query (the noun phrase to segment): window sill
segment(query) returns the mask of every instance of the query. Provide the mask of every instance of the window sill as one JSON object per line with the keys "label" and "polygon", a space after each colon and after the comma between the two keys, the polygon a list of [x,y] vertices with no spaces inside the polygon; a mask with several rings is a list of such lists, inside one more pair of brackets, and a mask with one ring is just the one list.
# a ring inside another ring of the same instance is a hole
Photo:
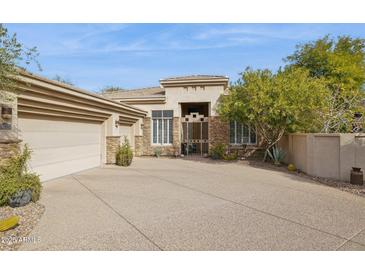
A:
{"label": "window sill", "polygon": [[252,143],[238,144],[234,144],[230,143],[229,145],[233,147],[238,147],[236,148],[243,147],[253,147],[257,146],[257,143]]}
{"label": "window sill", "polygon": [[152,147],[166,147],[173,146],[173,144],[151,144]]}

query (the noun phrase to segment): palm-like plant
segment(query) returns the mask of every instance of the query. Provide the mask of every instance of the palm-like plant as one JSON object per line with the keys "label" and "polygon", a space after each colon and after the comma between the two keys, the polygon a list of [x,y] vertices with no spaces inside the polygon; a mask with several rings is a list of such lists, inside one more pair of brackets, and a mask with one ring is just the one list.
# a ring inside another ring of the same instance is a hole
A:
{"label": "palm-like plant", "polygon": [[270,152],[269,148],[266,152],[273,161],[275,165],[279,165],[284,161],[286,154],[284,150],[276,146],[274,146]]}

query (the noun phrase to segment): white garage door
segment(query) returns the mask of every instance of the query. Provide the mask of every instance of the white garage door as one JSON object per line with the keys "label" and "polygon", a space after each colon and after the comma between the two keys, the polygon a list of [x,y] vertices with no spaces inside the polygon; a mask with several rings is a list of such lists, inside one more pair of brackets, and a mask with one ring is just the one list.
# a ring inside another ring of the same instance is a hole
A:
{"label": "white garage door", "polygon": [[20,138],[23,142],[28,144],[33,151],[30,166],[31,169],[41,175],[42,181],[70,174],[90,168],[100,166],[101,162],[101,124],[96,123],[65,121],[49,118],[40,119],[36,118],[19,118],[18,125],[20,132]]}

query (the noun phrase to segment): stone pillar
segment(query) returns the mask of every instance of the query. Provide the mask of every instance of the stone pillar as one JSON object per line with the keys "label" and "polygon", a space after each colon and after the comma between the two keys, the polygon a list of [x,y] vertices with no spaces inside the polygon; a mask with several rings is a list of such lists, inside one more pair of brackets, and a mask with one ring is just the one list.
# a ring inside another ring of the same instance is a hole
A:
{"label": "stone pillar", "polygon": [[21,140],[6,140],[1,141],[0,139],[0,166],[5,165],[8,161],[11,158],[19,154],[20,150],[19,142],[20,144]]}
{"label": "stone pillar", "polygon": [[151,118],[149,117],[145,117],[143,120],[143,144],[142,155],[153,155],[153,150],[151,146]]}
{"label": "stone pillar", "polygon": [[[0,166],[6,164],[10,158],[14,157],[20,153],[20,141],[18,136],[17,117],[17,98],[15,94],[7,92],[0,91]],[[10,115],[9,110],[11,113]]]}
{"label": "stone pillar", "polygon": [[143,154],[143,136],[135,136],[134,152],[135,156],[142,156]]}
{"label": "stone pillar", "polygon": [[115,164],[116,160],[116,154],[120,145],[120,136],[107,136],[106,139],[106,163],[109,164]]}
{"label": "stone pillar", "polygon": [[209,149],[210,149],[214,146],[220,143],[228,145],[229,143],[229,122],[228,122],[221,120],[219,116],[210,116],[209,119]]}
{"label": "stone pillar", "polygon": [[173,120],[173,150],[171,154],[174,155],[177,151],[180,155],[181,153],[181,122],[180,117],[174,117]]}

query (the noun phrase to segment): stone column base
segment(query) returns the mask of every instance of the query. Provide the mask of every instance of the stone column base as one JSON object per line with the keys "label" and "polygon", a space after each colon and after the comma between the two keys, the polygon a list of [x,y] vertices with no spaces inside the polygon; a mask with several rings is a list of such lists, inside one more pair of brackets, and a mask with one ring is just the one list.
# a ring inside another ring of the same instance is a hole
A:
{"label": "stone column base", "polygon": [[109,164],[115,164],[116,162],[116,154],[119,148],[120,144],[120,136],[107,136],[106,139],[106,163]]}
{"label": "stone column base", "polygon": [[19,154],[20,150],[20,145],[18,144],[22,141],[17,139],[18,140],[0,140],[0,166],[5,165],[9,160],[11,158]]}
{"label": "stone column base", "polygon": [[135,147],[134,152],[135,156],[142,156],[143,154],[143,136],[135,136]]}

